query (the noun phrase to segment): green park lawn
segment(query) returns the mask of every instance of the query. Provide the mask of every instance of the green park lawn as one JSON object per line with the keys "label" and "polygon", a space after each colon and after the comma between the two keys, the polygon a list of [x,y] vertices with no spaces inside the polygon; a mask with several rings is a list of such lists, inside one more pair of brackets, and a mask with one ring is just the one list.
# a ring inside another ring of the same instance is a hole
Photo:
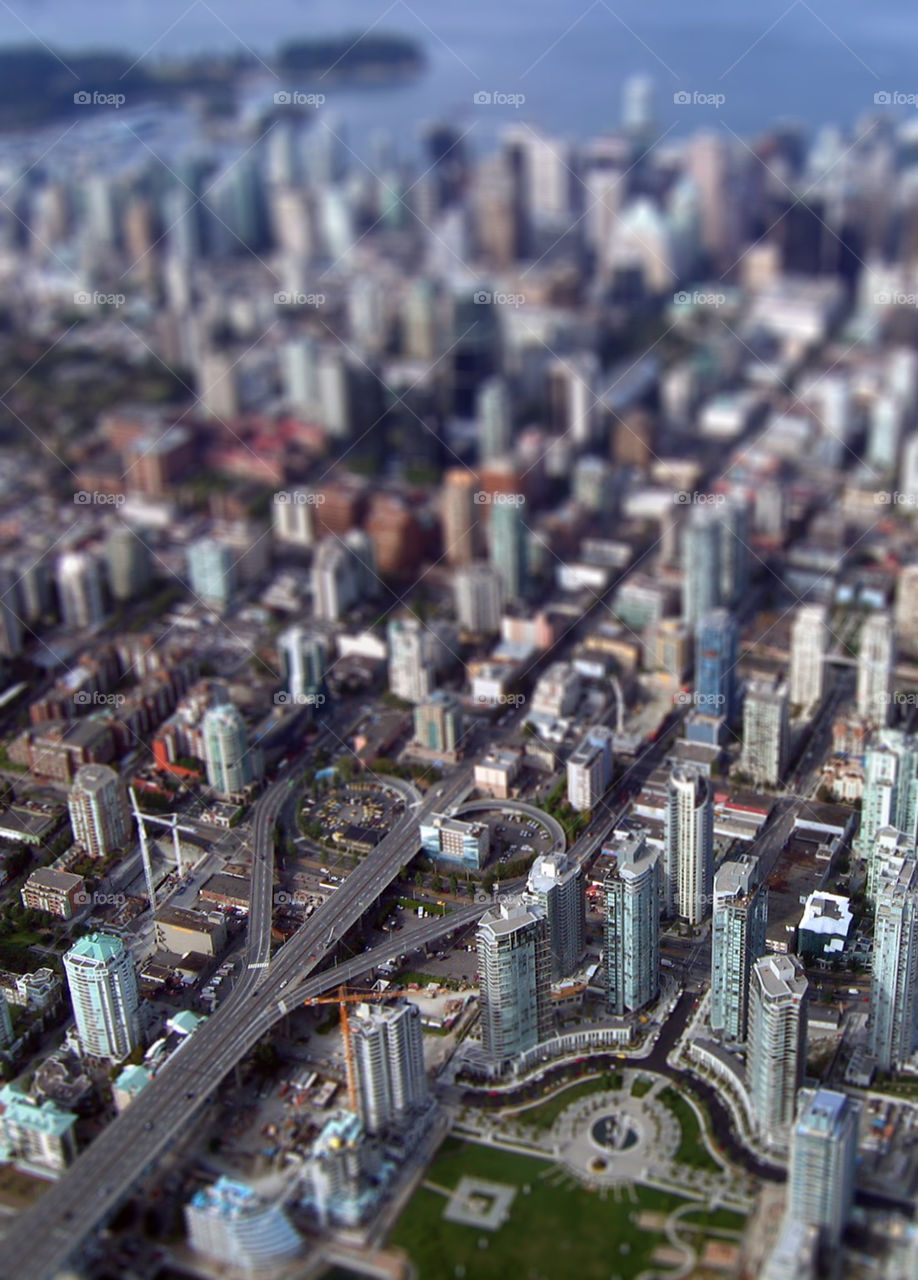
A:
{"label": "green park lawn", "polygon": [[675,1156],[676,1162],[692,1168],[715,1173],[720,1172],[720,1167],[708,1151],[694,1111],[689,1102],[671,1086],[667,1086],[657,1096],[660,1102],[668,1108],[676,1118],[680,1126],[681,1136],[680,1144]]}
{"label": "green park lawn", "polygon": [[573,1081],[544,1103],[536,1103],[514,1115],[513,1119],[533,1128],[546,1131],[552,1127],[559,1115],[577,1100],[594,1092],[618,1089],[621,1084],[621,1073],[607,1071],[599,1075],[584,1081]]}
{"label": "green park lawn", "polygon": [[[424,1180],[450,1190],[467,1174],[518,1188],[506,1222],[493,1232],[444,1220],[445,1195],[420,1185],[393,1232],[391,1243],[404,1249],[411,1256],[420,1280],[504,1280],[511,1275],[521,1280],[631,1280],[652,1266],[652,1251],[665,1240],[664,1234],[642,1229],[637,1220],[642,1211],[666,1214],[686,1202],[679,1196],[643,1186],[601,1196],[567,1179],[562,1182],[548,1176],[553,1167],[549,1162],[448,1138],[428,1170]],[[740,1229],[742,1218],[719,1210],[717,1223],[705,1223],[704,1205],[694,1217],[691,1226],[714,1225]]]}

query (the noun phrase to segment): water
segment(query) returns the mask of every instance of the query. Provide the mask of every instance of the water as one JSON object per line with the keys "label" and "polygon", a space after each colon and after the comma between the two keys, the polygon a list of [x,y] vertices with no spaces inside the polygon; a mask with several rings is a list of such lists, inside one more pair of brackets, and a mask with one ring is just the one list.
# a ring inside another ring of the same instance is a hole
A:
{"label": "water", "polygon": [[[422,123],[434,116],[449,117],[467,126],[474,141],[491,134],[506,120],[520,117],[567,136],[582,137],[619,124],[622,83],[633,72],[650,73],[657,83],[659,120],[674,137],[703,127],[722,127],[747,137],[779,119],[798,119],[813,127],[832,122],[848,127],[874,107],[874,94],[881,90],[915,93],[914,50],[918,45],[918,6],[898,0],[762,0],[746,7],[730,0],[542,0],[409,0],[375,0],[84,0],[17,0],[0,7],[0,43],[21,43],[33,34],[57,49],[118,46],[141,57],[247,48],[267,55],[282,39],[368,28],[402,31],[421,40],[429,58],[427,70],[411,84],[371,91],[327,86],[328,108],[345,121],[355,139],[378,127],[389,128],[407,151]],[[526,95],[522,108],[473,105],[473,95],[481,90]],[[675,105],[674,92],[724,95],[721,105]]]}

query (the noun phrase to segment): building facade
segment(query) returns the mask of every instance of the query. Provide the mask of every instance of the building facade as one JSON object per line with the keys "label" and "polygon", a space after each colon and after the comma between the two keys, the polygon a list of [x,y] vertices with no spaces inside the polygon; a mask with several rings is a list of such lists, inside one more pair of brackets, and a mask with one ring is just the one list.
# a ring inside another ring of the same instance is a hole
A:
{"label": "building facade", "polygon": [[554,981],[570,976],[583,958],[586,946],[585,921],[585,888],[582,868],[569,860],[563,852],[537,856],[531,867],[527,883],[527,898],[539,905],[547,918],[551,956],[551,976]]}
{"label": "building facade", "polygon": [[75,843],[81,845],[91,857],[102,858],[126,846],[131,840],[131,811],[126,785],[116,771],[105,764],[86,764],[78,770],[68,797],[68,808]]}
{"label": "building facade", "polygon": [[750,776],[754,786],[764,785],[775,786],[779,784],[787,767],[789,744],[789,703],[786,685],[760,679],[750,681],[746,688],[743,710],[743,751],[741,761],[741,770]]}
{"label": "building facade", "polygon": [[796,712],[808,716],[821,704],[825,689],[825,661],[829,637],[825,607],[821,605],[804,605],[797,609],[792,626],[789,683],[789,698],[791,706]]}
{"label": "building facade", "polygon": [[686,920],[691,925],[701,924],[710,911],[713,886],[713,794],[709,780],[689,768],[680,766],[673,769],[668,781],[664,819],[664,909],[666,914]]}
{"label": "building facade", "polygon": [[882,612],[869,616],[861,629],[857,671],[856,707],[858,715],[876,727],[887,726],[890,706],[890,685],[895,655],[895,631],[889,614]]}
{"label": "building facade", "polygon": [[603,848],[603,893],[605,908],[604,937],[604,962],[608,1009],[619,1016],[639,1011],[657,998],[660,985],[660,921],[662,894],[662,876],[659,852],[649,846],[644,832],[617,831],[611,843]]}
{"label": "building facade", "polygon": [[494,1067],[503,1068],[517,1056],[547,1038],[551,1025],[550,990],[551,957],[547,919],[539,908],[518,903],[503,903],[485,912],[478,926],[477,942],[480,991],[482,1043],[485,1054]]}
{"label": "building facade", "polygon": [[795,955],[766,955],[754,963],[751,976],[747,1049],[747,1085],[757,1130],[766,1144],[782,1146],[786,1144],[790,1126],[794,1118],[797,1092],[802,1083],[806,1057],[806,1023],[808,984],[803,968]]}
{"label": "building facade", "polygon": [[230,797],[241,795],[256,779],[258,774],[256,754],[249,747],[248,735],[242,715],[233,704],[227,703],[210,708],[204,715],[202,729],[208,785],[221,796]]}
{"label": "building facade", "polygon": [[767,888],[757,883],[755,862],[751,859],[723,863],[714,877],[712,933],[711,1006],[710,1026],[727,1041],[745,1043],[747,1033],[750,980],[753,965],[766,952],[767,906]]}
{"label": "building facade", "polygon": [[139,1008],[139,993],[132,955],[121,939],[113,935],[94,932],[79,939],[63,958],[63,962],[81,1048],[86,1055],[120,1062],[140,1043]]}
{"label": "building facade", "polygon": [[430,1094],[424,1062],[423,1041],[420,1012],[416,1005],[401,1000],[396,1003],[357,1005],[356,1015],[350,1022],[361,1118],[368,1133],[379,1133],[389,1128],[402,1128],[428,1107]]}
{"label": "building facade", "polygon": [[871,1052],[880,1071],[887,1072],[896,1070],[908,1062],[918,1045],[918,858],[913,847],[900,847],[900,853],[887,856],[878,866],[875,889],[874,932],[870,1012],[868,1026]]}
{"label": "building facade", "polygon": [[804,1089],[799,1092],[797,1117],[791,1135],[787,1201],[787,1213],[797,1221],[817,1228],[822,1246],[835,1247],[839,1244],[854,1201],[859,1119],[859,1105],[844,1094],[820,1087],[816,1090]]}

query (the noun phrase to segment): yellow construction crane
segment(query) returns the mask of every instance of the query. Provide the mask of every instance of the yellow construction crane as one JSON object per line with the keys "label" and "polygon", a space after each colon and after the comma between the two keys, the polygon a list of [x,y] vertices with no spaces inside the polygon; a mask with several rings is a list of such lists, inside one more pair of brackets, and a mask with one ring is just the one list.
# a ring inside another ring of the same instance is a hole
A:
{"label": "yellow construction crane", "polygon": [[349,1109],[355,1114],[359,1115],[359,1103],[355,1064],[353,1054],[348,1007],[351,1004],[383,1001],[402,998],[402,991],[370,992],[350,991],[343,985],[335,995],[319,996],[306,998],[303,1003],[307,1007],[332,1004],[338,1004],[339,1008],[346,1063]]}

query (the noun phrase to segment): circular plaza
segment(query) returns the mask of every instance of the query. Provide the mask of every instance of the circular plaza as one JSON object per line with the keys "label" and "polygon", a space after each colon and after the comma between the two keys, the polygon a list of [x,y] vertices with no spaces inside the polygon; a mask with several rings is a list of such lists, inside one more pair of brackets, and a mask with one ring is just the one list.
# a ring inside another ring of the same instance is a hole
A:
{"label": "circular plaza", "polygon": [[643,1181],[669,1168],[680,1143],[680,1127],[674,1115],[654,1095],[655,1089],[640,1097],[623,1089],[592,1093],[574,1102],[560,1114],[552,1130],[553,1150],[558,1163],[581,1182],[594,1187],[609,1186],[619,1183]]}

